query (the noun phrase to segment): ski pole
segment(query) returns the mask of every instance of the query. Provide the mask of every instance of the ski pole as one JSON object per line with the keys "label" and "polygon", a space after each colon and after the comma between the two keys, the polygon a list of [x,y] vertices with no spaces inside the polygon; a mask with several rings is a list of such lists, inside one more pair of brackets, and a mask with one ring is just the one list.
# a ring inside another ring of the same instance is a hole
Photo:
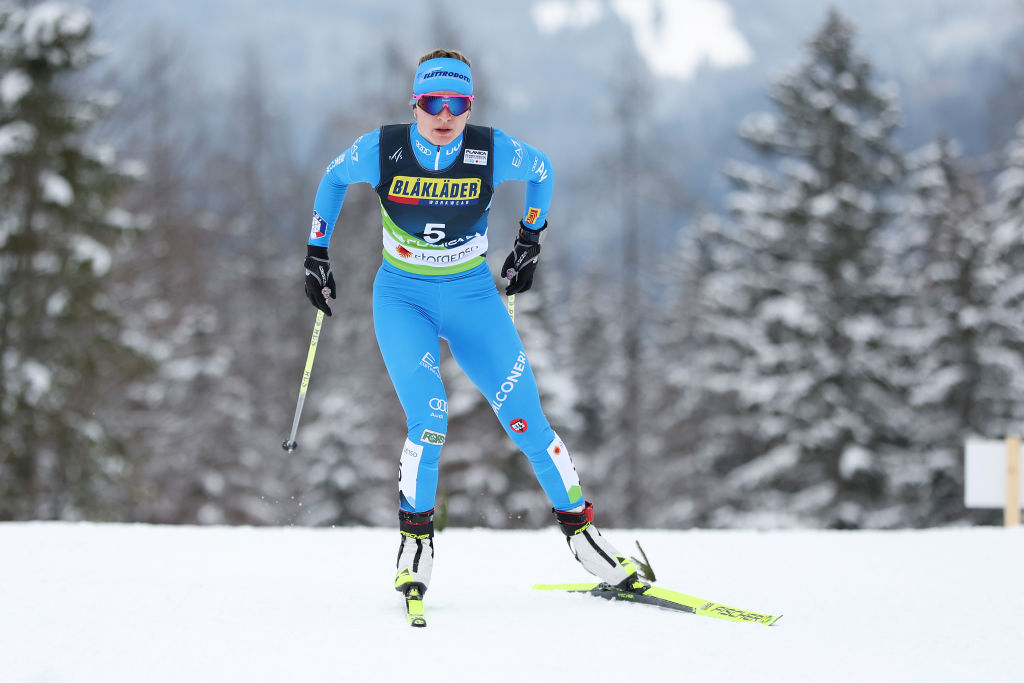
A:
{"label": "ski pole", "polygon": [[515,294],[510,294],[507,298],[507,307],[510,317],[514,324],[515,314]]}
{"label": "ski pole", "polygon": [[318,310],[309,347],[296,408],[293,420],[290,437],[282,443],[282,448],[288,452],[296,451],[297,445],[295,439],[302,409],[307,391],[308,385],[324,314],[323,310]]}

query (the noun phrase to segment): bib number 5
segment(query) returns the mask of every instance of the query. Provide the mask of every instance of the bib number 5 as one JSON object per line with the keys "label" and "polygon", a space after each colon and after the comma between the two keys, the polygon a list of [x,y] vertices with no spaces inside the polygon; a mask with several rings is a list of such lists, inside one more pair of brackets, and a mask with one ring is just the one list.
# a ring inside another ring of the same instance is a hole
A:
{"label": "bib number 5", "polygon": [[431,244],[436,244],[445,238],[445,224],[441,223],[426,223],[424,231],[419,235],[423,240]]}

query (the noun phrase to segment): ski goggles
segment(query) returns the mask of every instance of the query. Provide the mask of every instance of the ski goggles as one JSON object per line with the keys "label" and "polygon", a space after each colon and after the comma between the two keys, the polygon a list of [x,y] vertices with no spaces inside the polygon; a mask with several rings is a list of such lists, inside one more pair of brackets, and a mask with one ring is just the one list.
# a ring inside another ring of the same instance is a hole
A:
{"label": "ski goggles", "polygon": [[414,95],[413,99],[419,107],[429,114],[434,115],[440,114],[443,108],[447,106],[452,116],[460,116],[470,109],[470,103],[475,98],[471,95],[433,95],[426,94],[422,95]]}

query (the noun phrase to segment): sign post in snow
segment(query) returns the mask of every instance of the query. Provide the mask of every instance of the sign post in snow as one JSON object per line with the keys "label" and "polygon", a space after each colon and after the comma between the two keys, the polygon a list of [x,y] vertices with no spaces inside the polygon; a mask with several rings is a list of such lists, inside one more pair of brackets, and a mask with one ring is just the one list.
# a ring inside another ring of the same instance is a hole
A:
{"label": "sign post in snow", "polygon": [[1024,497],[1020,469],[1021,437],[1009,436],[1003,441],[996,440],[968,439],[965,445],[965,479],[964,496],[965,506],[969,508],[1004,508],[1004,526],[1016,526],[1021,524],[1021,502]]}

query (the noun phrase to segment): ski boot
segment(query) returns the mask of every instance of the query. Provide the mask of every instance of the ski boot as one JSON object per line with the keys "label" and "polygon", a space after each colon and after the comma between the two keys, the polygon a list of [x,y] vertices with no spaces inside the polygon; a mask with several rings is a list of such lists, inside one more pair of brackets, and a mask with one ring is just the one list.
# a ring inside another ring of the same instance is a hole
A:
{"label": "ski boot", "polygon": [[594,517],[593,506],[589,501],[582,508],[572,511],[553,510],[562,532],[566,535],[568,545],[578,562],[589,572],[611,586],[626,590],[641,590],[647,587],[638,578],[637,568],[633,561],[616,550],[601,534],[593,523]]}
{"label": "ski boot", "polygon": [[395,589],[408,596],[410,590],[415,589],[420,597],[426,592],[430,580],[434,552],[433,539],[434,534],[433,519],[433,511],[418,513],[399,510],[399,516],[401,537],[396,566]]}

